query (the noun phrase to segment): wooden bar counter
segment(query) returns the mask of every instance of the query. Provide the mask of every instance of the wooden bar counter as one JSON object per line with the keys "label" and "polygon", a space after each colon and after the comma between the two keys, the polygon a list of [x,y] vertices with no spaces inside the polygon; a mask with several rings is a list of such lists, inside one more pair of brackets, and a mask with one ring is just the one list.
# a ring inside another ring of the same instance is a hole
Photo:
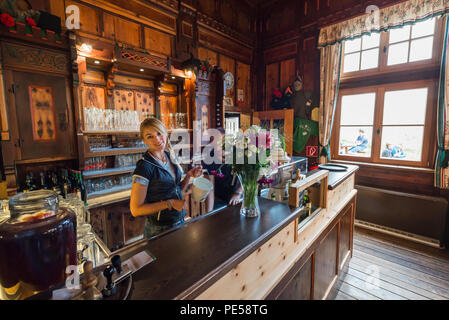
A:
{"label": "wooden bar counter", "polygon": [[326,173],[326,182],[330,182],[326,198],[327,206],[314,212],[311,216],[300,221],[302,212],[299,208],[291,208],[287,204],[259,198],[261,213],[259,217],[250,219],[241,216],[239,212],[240,206],[230,207],[194,219],[177,229],[165,233],[148,241],[148,249],[157,259],[134,274],[131,299],[325,299],[331,291],[340,271],[345,265],[352,253],[353,226],[356,194],[354,187],[354,176],[357,166],[349,166],[348,172],[340,173]]}

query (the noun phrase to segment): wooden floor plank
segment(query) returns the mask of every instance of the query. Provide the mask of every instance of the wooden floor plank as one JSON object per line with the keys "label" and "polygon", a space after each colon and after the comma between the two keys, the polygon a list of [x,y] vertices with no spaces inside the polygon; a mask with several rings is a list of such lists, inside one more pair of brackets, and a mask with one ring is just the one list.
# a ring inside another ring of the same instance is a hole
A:
{"label": "wooden floor plank", "polygon": [[339,292],[342,292],[347,295],[353,297],[358,300],[379,300],[381,299],[373,295],[349,284],[340,280],[338,280]]}
{"label": "wooden floor plank", "polygon": [[374,288],[378,287],[379,288],[386,290],[403,297],[409,300],[431,300],[424,296],[417,294],[416,293],[391,283],[387,281],[379,275],[365,273],[354,268],[349,268],[347,274],[354,276],[365,282],[369,282],[369,285]]}
{"label": "wooden floor plank", "polygon": [[410,267],[416,270],[428,273],[446,280],[449,280],[449,269],[442,267],[428,261],[424,261],[416,258],[417,257],[411,257],[395,252],[388,250],[384,248],[375,247],[374,245],[360,242],[354,239],[354,246],[358,249],[364,252],[378,256],[390,261],[395,262],[402,265]]}
{"label": "wooden floor plank", "polygon": [[335,297],[334,300],[357,300],[357,299],[353,297],[348,295],[341,291],[339,291]]}
{"label": "wooden floor plank", "polygon": [[357,259],[358,258],[354,257],[349,261],[349,268],[361,271],[363,272],[364,270],[371,269],[372,266],[376,266],[379,270],[381,278],[382,279],[400,287],[411,291],[433,300],[445,300],[449,299],[449,291],[433,286],[426,282],[413,278],[412,278],[407,275],[399,273],[390,269],[387,269],[382,266],[372,264],[372,263]]}
{"label": "wooden floor plank", "polygon": [[377,257],[387,261],[401,265],[420,272],[428,274],[440,279],[444,280],[449,279],[449,273],[437,270],[429,266],[408,261],[407,259],[401,258],[383,251],[370,248],[366,246],[362,246],[354,242],[354,249]]}
{"label": "wooden floor plank", "polygon": [[368,245],[369,244],[389,251],[394,252],[403,256],[409,257],[437,265],[449,271],[449,260],[444,259],[440,257],[431,256],[427,254],[397,245],[391,243],[387,243],[376,238],[371,238],[366,236],[362,234],[356,234],[354,237],[354,241],[359,241],[364,243]]}
{"label": "wooden floor plank", "polygon": [[379,287],[378,288],[368,285],[366,281],[358,278],[348,273],[342,275],[342,281],[355,287],[359,289],[369,293],[383,300],[408,300],[404,297],[389,291]]}
{"label": "wooden floor plank", "polygon": [[353,252],[352,257],[340,273],[334,293],[329,299],[340,300],[371,300],[375,299],[390,300],[449,300],[449,251],[427,246],[423,244],[366,229],[355,227],[354,231]]}
{"label": "wooden floor plank", "polygon": [[436,248],[423,244],[412,241],[395,236],[360,227],[354,227],[354,237],[362,236],[379,241],[381,241],[390,245],[395,246],[416,252],[418,252],[424,255],[441,259],[449,262],[449,250]]}
{"label": "wooden floor plank", "polygon": [[403,266],[366,253],[358,250],[354,248],[354,256],[364,260],[378,264],[390,269],[406,274],[410,277],[425,281],[430,283],[433,285],[441,287],[445,289],[449,290],[449,282],[425,273],[414,270],[414,269]]}

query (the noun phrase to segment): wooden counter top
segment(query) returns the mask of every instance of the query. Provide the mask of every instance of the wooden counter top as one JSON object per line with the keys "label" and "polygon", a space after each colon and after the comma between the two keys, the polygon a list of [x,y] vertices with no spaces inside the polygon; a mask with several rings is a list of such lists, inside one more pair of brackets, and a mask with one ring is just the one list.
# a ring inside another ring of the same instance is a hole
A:
{"label": "wooden counter top", "polygon": [[347,169],[349,170],[340,172],[341,171],[329,171],[328,182],[328,188],[329,190],[333,190],[344,181],[345,181],[348,176],[357,171],[359,167],[354,165],[343,164],[349,168]]}
{"label": "wooden counter top", "polygon": [[261,213],[259,217],[252,219],[241,216],[239,212],[240,206],[226,208],[204,218],[192,221],[176,231],[149,241],[148,250],[155,256],[156,260],[133,275],[134,285],[132,299],[192,299],[197,296],[276,234],[296,218],[300,210],[291,210],[288,205],[259,197]]}

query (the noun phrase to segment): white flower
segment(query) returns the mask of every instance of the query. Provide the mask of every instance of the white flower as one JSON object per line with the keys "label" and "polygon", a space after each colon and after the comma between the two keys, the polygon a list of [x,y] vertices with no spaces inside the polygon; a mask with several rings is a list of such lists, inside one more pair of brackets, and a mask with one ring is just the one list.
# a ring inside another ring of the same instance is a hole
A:
{"label": "white flower", "polygon": [[251,145],[248,147],[249,151],[250,151],[254,153],[257,153],[258,151],[258,150],[257,146],[253,145]]}
{"label": "white flower", "polygon": [[245,149],[245,144],[242,140],[238,140],[240,141],[237,141],[235,145],[236,145],[237,149]]}

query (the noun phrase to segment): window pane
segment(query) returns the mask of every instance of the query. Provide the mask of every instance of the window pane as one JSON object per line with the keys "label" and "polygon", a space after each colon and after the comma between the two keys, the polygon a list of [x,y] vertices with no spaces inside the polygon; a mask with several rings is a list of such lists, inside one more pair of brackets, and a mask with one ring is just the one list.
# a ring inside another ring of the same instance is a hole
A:
{"label": "window pane", "polygon": [[435,26],[435,18],[420,22],[412,26],[412,38],[423,37],[423,36],[432,35],[434,34]]}
{"label": "window pane", "polygon": [[371,49],[373,50],[363,51],[362,50],[361,70],[376,68],[378,67],[379,55],[379,49]]}
{"label": "window pane", "polygon": [[421,124],[424,125],[425,119],[427,101],[428,89],[426,88],[385,92],[384,106],[383,123],[385,125]]}
{"label": "window pane", "polygon": [[357,157],[370,157],[371,155],[372,131],[372,127],[345,127],[341,126],[340,131],[339,154],[348,156]]}
{"label": "window pane", "polygon": [[390,30],[389,41],[390,45],[392,43],[394,43],[407,40],[410,38],[410,26],[403,26],[403,27]]}
{"label": "window pane", "polygon": [[404,42],[406,43],[401,43],[393,45],[390,45],[388,55],[388,65],[394,65],[398,64],[405,63],[408,61],[408,52],[409,42]]}
{"label": "window pane", "polygon": [[394,160],[421,161],[423,140],[424,126],[414,127],[383,127],[381,150],[381,158]]}
{"label": "window pane", "polygon": [[361,38],[357,38],[357,39],[345,41],[345,53],[351,53],[353,52],[360,51],[361,45]]}
{"label": "window pane", "polygon": [[380,41],[380,34],[378,33],[372,33],[371,35],[362,37],[362,50],[378,47],[379,47]]}
{"label": "window pane", "polygon": [[350,95],[346,95],[342,97],[341,108],[341,118],[340,125],[373,125],[374,111],[376,93],[366,93],[366,94]]}
{"label": "window pane", "polygon": [[424,60],[432,58],[433,40],[433,37],[434,36],[411,41],[410,56],[409,62]]}
{"label": "window pane", "polygon": [[358,71],[359,69],[360,56],[360,52],[352,54],[350,54],[345,56],[344,61],[344,72],[349,72]]}

